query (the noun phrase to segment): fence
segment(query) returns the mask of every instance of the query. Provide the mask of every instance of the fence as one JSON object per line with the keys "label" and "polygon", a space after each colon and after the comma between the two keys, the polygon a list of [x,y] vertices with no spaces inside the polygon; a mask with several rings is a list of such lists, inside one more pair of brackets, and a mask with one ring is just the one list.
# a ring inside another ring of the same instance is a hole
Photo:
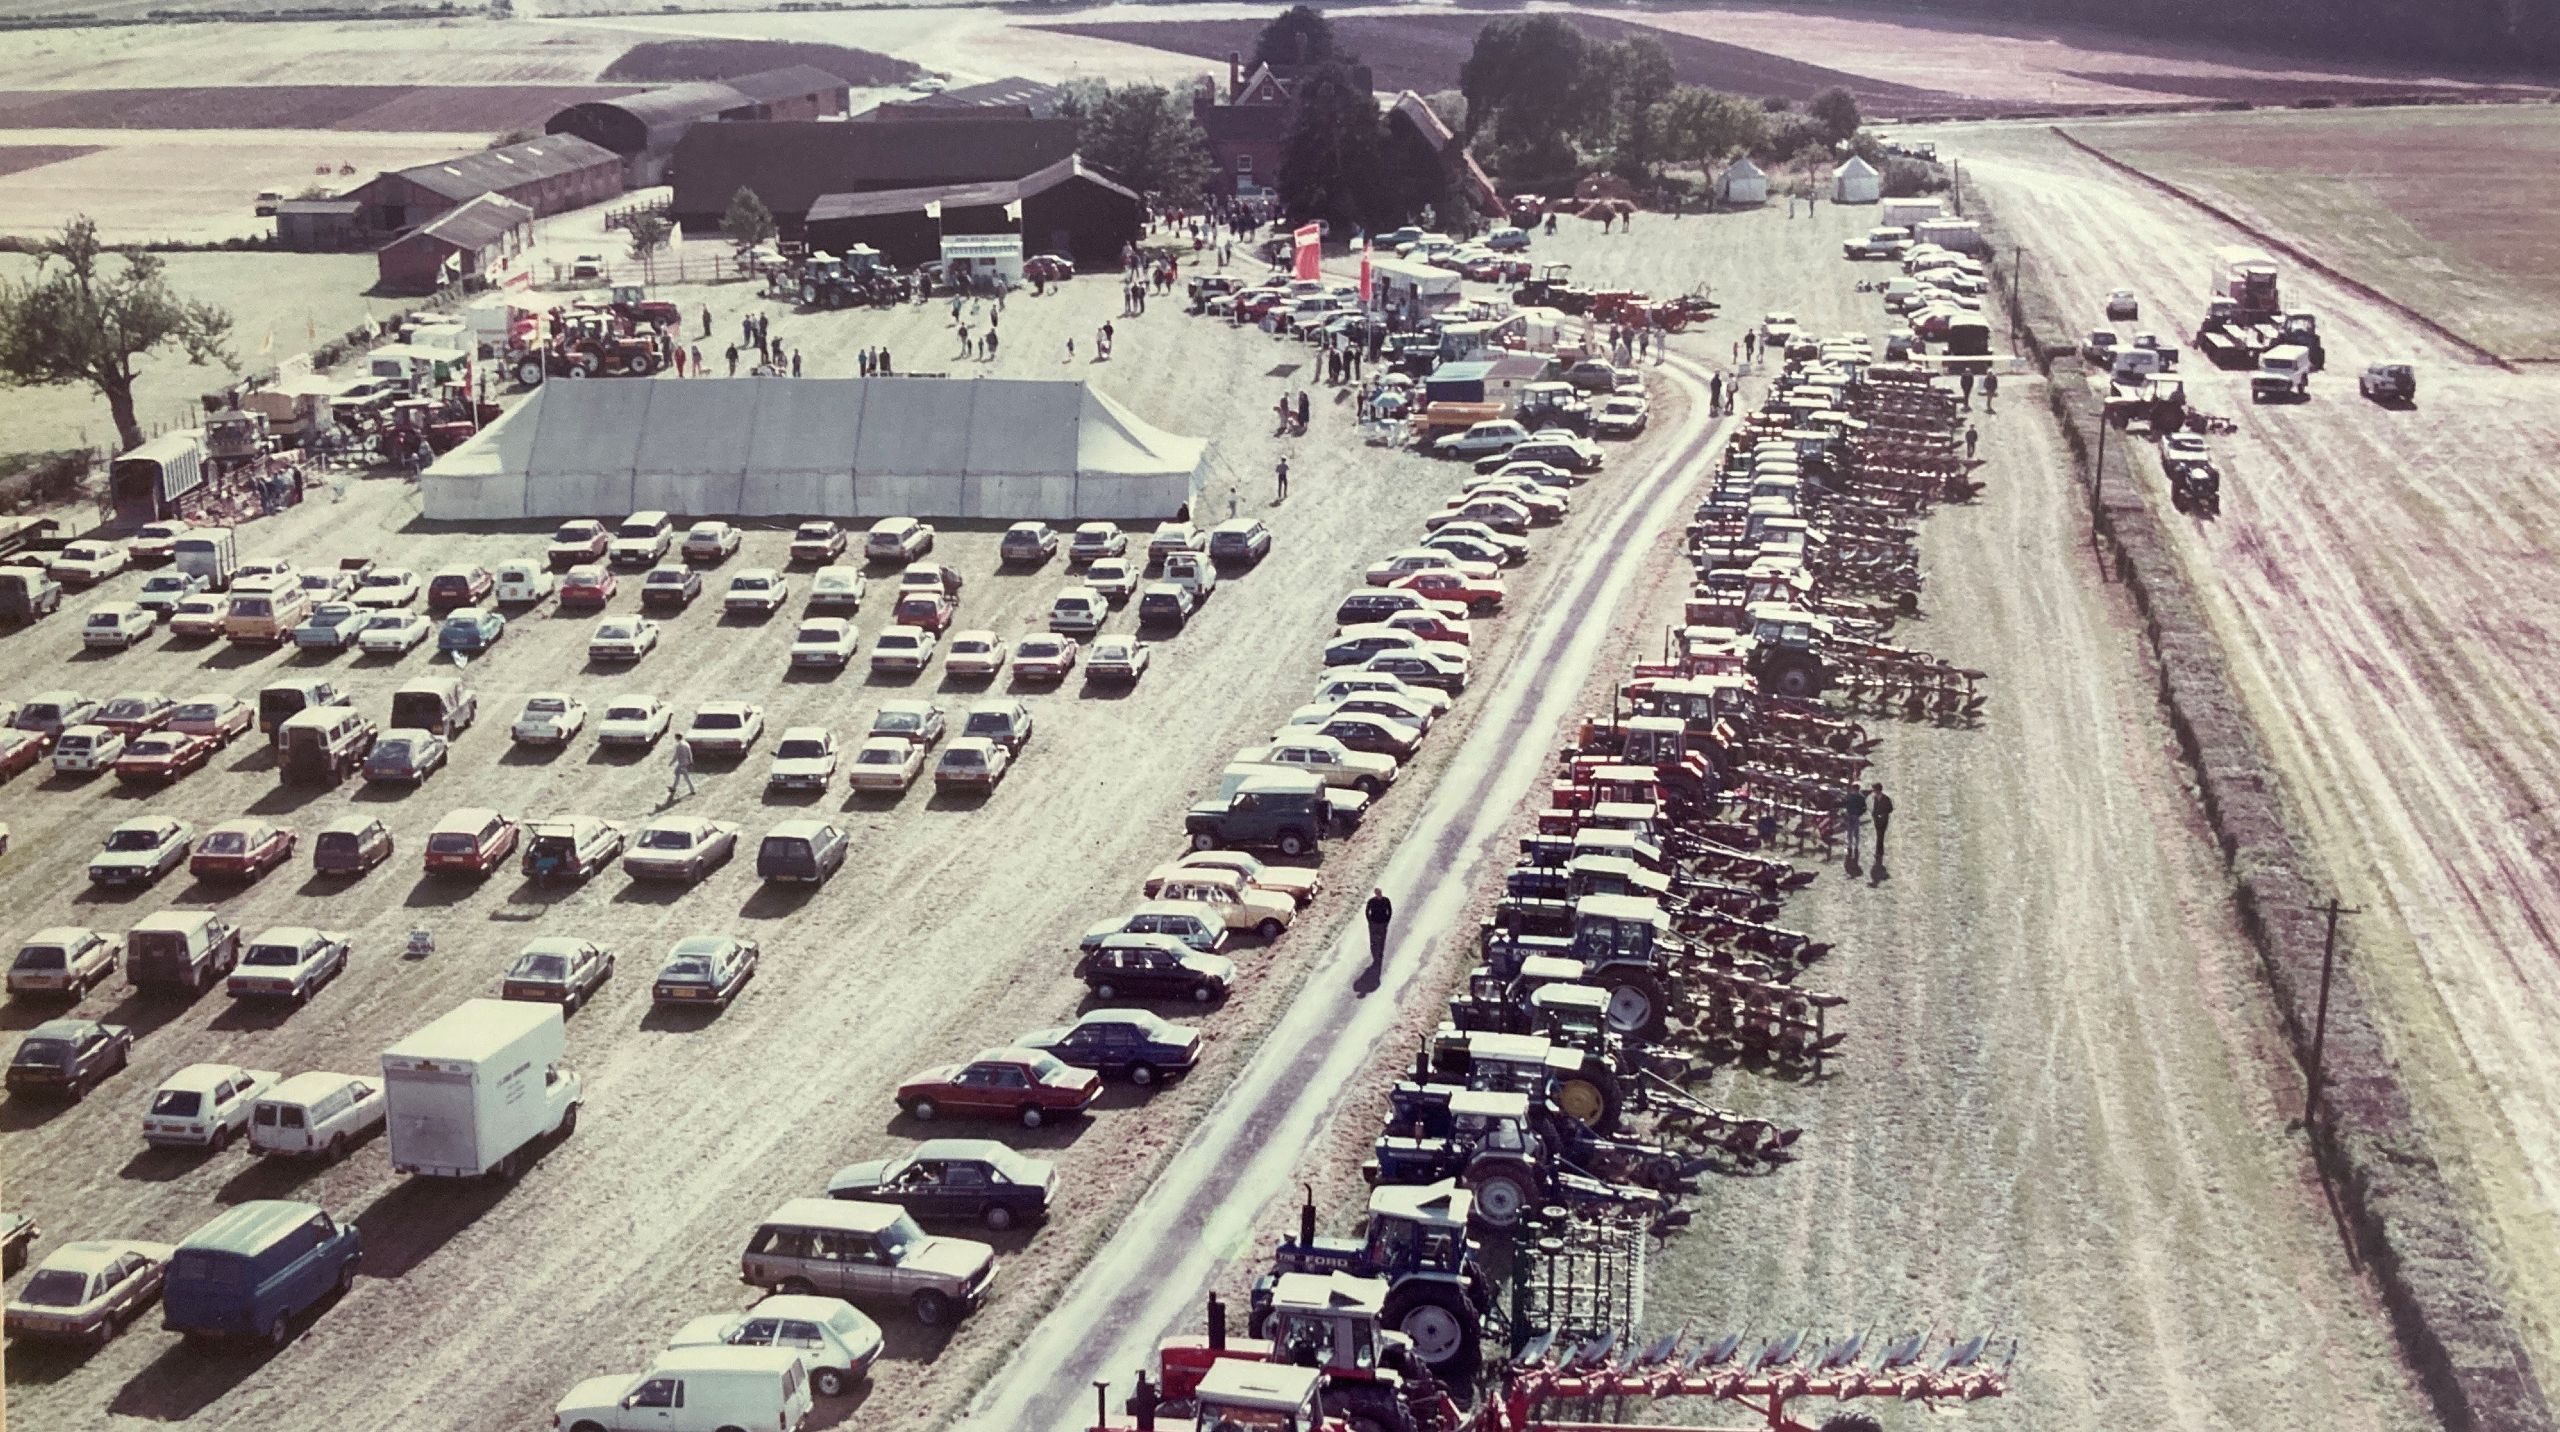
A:
{"label": "fence", "polygon": [[546,289],[589,289],[603,286],[717,283],[758,279],[756,271],[742,263],[734,253],[723,250],[700,252],[683,250],[654,256],[646,263],[624,256],[605,261],[583,276],[572,276],[573,264],[546,260],[547,277],[534,286]]}

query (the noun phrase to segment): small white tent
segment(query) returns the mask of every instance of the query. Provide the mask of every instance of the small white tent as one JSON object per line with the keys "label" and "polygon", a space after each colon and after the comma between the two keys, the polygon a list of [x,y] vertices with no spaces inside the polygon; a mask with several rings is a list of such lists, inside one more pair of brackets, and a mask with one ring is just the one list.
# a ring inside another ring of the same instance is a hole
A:
{"label": "small white tent", "polygon": [[1768,196],[1768,176],[1747,157],[1738,158],[1718,175],[1714,185],[1715,197],[1719,203],[1747,205],[1766,203]]}
{"label": "small white tent", "polygon": [[423,516],[435,521],[503,521],[665,510],[685,516],[907,516],[944,519],[1165,520],[1196,502],[1207,444],[1155,428],[1077,380],[744,378],[689,381],[550,382],[473,438],[440,458],[422,474]]}
{"label": "small white tent", "polygon": [[1860,156],[1853,155],[1834,170],[1832,199],[1837,203],[1875,203],[1881,199],[1881,174]]}

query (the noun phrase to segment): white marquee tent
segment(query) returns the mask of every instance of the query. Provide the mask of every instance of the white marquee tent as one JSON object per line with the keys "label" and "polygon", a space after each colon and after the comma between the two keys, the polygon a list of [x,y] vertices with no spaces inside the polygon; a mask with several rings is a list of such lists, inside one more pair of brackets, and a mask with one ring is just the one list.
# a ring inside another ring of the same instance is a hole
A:
{"label": "white marquee tent", "polygon": [[1760,204],[1768,201],[1768,175],[1747,157],[1739,157],[1721,172],[1715,181],[1715,195],[1719,202],[1734,204]]}
{"label": "white marquee tent", "polygon": [[1156,429],[1078,380],[871,378],[551,381],[482,432],[437,460],[422,475],[424,517],[438,521],[497,521],[619,514],[656,508],[685,516],[796,516],[1086,520],[1169,519],[1196,502],[1207,444]]}
{"label": "white marquee tent", "polygon": [[1861,157],[1853,155],[1834,170],[1834,202],[1846,204],[1879,202],[1882,179],[1879,171]]}

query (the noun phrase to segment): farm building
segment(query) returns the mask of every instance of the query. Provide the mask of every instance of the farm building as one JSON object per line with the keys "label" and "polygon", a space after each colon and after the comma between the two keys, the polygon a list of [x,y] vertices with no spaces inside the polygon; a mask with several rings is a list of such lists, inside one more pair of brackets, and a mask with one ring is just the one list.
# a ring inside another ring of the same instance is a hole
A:
{"label": "farm building", "polygon": [[318,199],[314,200],[284,200],[275,205],[276,235],[280,248],[296,252],[327,252],[362,246],[367,235],[359,229],[364,207],[360,201],[349,199]]}
{"label": "farm building", "polygon": [[497,283],[526,270],[517,262],[530,242],[534,214],[529,207],[496,194],[484,194],[432,220],[378,250],[378,286],[383,293],[425,294],[450,284],[465,282]]}
{"label": "farm building", "polygon": [[1020,234],[1026,254],[1065,253],[1083,266],[1116,267],[1124,244],[1135,240],[1141,232],[1142,206],[1138,195],[1072,156],[1017,180],[824,195],[814,202],[806,217],[804,235],[813,248],[841,253],[864,243],[876,248],[892,263],[905,268],[942,255],[941,239],[954,235]]}
{"label": "farm building", "polygon": [[1454,201],[1463,201],[1481,214],[1500,215],[1505,209],[1496,187],[1468,149],[1418,94],[1406,89],[1387,107],[1388,141],[1385,161],[1391,174],[1403,166],[1437,165],[1442,172],[1443,191]]}
{"label": "farm building", "polygon": [[706,121],[814,120],[842,116],[849,110],[849,86],[836,76],[803,64],[719,81],[701,81],[656,88],[631,95],[573,105],[554,114],[546,126],[549,133],[579,136],[623,157],[628,187],[647,187],[662,183],[678,142],[695,123]]}
{"label": "farm building", "polygon": [[[1282,152],[1297,112],[1295,84],[1311,67],[1259,64],[1247,75],[1240,54],[1229,53],[1226,92],[1221,98],[1214,76],[1201,75],[1194,94],[1192,111],[1219,174],[1209,183],[1219,192],[1252,199],[1275,186]],[[1354,81],[1362,92],[1371,90],[1370,70],[1357,64],[1351,68]]]}
{"label": "farm building", "polygon": [[1027,119],[1013,114],[933,119],[876,119],[864,122],[744,122],[693,126],[678,144],[672,174],[674,220],[691,228],[716,228],[740,187],[754,191],[788,233],[794,234],[820,196],[1020,180],[1074,155],[1077,124],[1068,119]]}
{"label": "farm building", "polygon": [[897,119],[942,118],[992,112],[1028,118],[1053,118],[1065,93],[1060,86],[1016,76],[945,90],[907,100],[885,102],[857,117],[861,119]]}
{"label": "farm building", "polygon": [[387,171],[342,197],[363,204],[361,227],[386,236],[403,233],[484,194],[498,194],[524,205],[538,218],[602,202],[623,191],[623,162],[614,152],[575,136],[555,135],[396,171]]}
{"label": "farm building", "polygon": [[1834,170],[1832,199],[1837,203],[1875,203],[1881,199],[1881,174],[1861,157],[1853,155]]}
{"label": "farm building", "polygon": [[1738,205],[1755,205],[1767,202],[1769,177],[1746,156],[1737,158],[1716,177],[1714,184],[1715,199],[1718,203]]}
{"label": "farm building", "polygon": [[912,516],[930,519],[1166,520],[1187,513],[1200,491],[1206,444],[1156,429],[1079,381],[889,377],[865,379],[740,378],[687,382],[553,382],[428,468],[422,476],[423,516],[435,521],[510,521],[653,509],[699,516]]}

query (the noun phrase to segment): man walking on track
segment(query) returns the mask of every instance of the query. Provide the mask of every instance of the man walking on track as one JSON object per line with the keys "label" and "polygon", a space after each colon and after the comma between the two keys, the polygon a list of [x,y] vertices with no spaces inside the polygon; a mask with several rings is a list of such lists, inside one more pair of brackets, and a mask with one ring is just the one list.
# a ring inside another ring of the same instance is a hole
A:
{"label": "man walking on track", "polygon": [[1373,892],[1365,907],[1370,942],[1371,964],[1375,966],[1383,963],[1394,906],[1381,888],[1373,887]]}
{"label": "man walking on track", "polygon": [[1275,468],[1276,486],[1275,504],[1286,500],[1288,495],[1289,479],[1289,472],[1287,460],[1284,456],[1278,460]]}
{"label": "man walking on track", "polygon": [[675,798],[678,784],[682,785],[686,794],[694,794],[696,789],[693,777],[694,753],[690,742],[679,733],[673,747],[673,768],[667,798],[671,803]]}
{"label": "man walking on track", "polygon": [[1886,839],[1893,808],[1892,798],[1884,791],[1880,783],[1871,783],[1868,789],[1868,805],[1874,829],[1874,847],[1873,868],[1876,878],[1883,878],[1886,870]]}
{"label": "man walking on track", "polygon": [[1862,826],[1868,813],[1868,803],[1864,791],[1852,785],[1842,796],[1840,804],[1846,848],[1846,871],[1852,875],[1862,874],[1861,852]]}

